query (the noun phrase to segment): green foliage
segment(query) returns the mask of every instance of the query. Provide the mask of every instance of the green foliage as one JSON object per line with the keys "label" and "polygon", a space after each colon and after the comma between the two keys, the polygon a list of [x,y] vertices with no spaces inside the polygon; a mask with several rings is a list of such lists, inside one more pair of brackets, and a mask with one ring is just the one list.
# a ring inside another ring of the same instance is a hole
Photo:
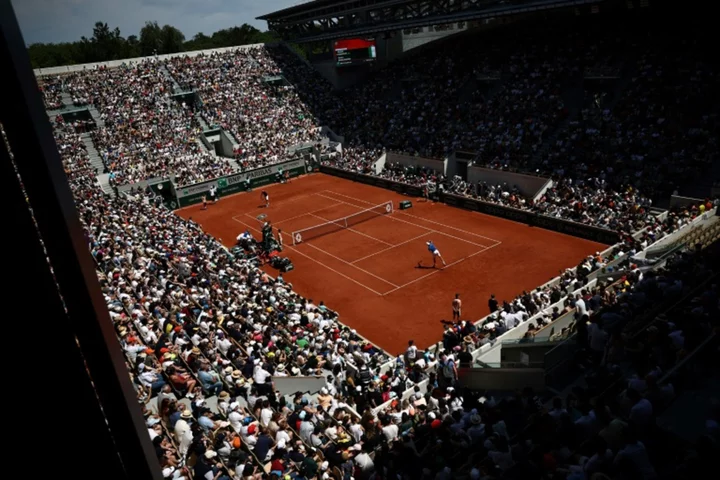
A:
{"label": "green foliage", "polygon": [[184,34],[178,29],[170,25],[160,26],[156,21],[148,22],[142,27],[139,37],[133,34],[124,39],[118,28],[110,29],[107,23],[99,22],[95,23],[91,38],[81,37],[80,41],[64,43],[34,43],[28,48],[33,68],[44,68],[74,64],[98,62],[172,53],[278,41],[277,37],[272,32],[261,32],[253,26],[247,24],[217,31],[210,36],[200,32],[191,39],[186,41]]}

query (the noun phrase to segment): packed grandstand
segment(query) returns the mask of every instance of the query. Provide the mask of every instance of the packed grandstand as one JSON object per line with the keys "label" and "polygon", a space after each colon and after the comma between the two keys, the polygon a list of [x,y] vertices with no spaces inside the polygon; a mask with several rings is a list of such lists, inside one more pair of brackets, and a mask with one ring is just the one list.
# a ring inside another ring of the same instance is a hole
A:
{"label": "packed grandstand", "polygon": [[[76,106],[91,105],[98,113],[90,140],[104,162],[103,172],[91,164],[82,122],[55,121],[55,135],[107,302],[165,478],[401,479],[684,478],[707,471],[718,442],[718,407],[708,415],[706,430],[698,443],[681,444],[660,433],[656,422],[698,374],[718,377],[704,367],[706,343],[718,333],[717,249],[718,223],[701,224],[718,205],[711,198],[660,213],[652,204],[708,171],[717,159],[718,57],[708,54],[704,37],[679,39],[663,30],[636,30],[621,24],[598,23],[558,33],[538,27],[483,33],[481,49],[474,34],[453,38],[377,71],[372,78],[340,95],[284,45],[247,47],[216,53],[141,61],[39,79],[47,110],[57,110],[65,93]],[[327,165],[416,185],[432,183],[448,192],[617,231],[619,244],[588,258],[568,260],[577,265],[549,283],[511,299],[491,300],[489,316],[448,326],[438,345],[420,351],[410,342],[407,352],[383,352],[340,322],[341,307],[312,302],[279,277],[273,279],[248,256],[232,253],[193,222],[179,217],[138,190],[124,195],[107,194],[98,186],[98,174],[109,173],[115,187],[173,175],[180,186],[286,160],[290,146],[320,141],[323,125],[344,136],[342,152],[326,159]],[[532,341],[534,332],[568,314],[575,320],[555,336],[578,343],[572,372],[581,379],[559,394],[526,390],[503,395],[465,390],[454,367],[469,367],[509,331],[521,328],[523,341]],[[513,185],[470,184],[437,171],[389,163],[379,172],[373,166],[382,154],[391,151],[432,158],[450,155],[459,148],[476,152],[478,163],[489,167],[547,175],[555,185],[538,199],[527,198]],[[216,155],[197,141],[201,131],[216,124],[233,136],[238,146],[232,159]],[[320,376],[326,384],[317,392],[282,395],[273,389],[273,376]],[[673,233],[687,246],[651,262],[642,255],[649,246]],[[587,71],[612,70],[620,77],[597,96],[582,78]],[[194,106],[169,101],[176,88],[195,90],[203,103]],[[291,85],[271,86],[262,79],[283,74]],[[502,72],[493,85],[482,85],[483,72]]]}

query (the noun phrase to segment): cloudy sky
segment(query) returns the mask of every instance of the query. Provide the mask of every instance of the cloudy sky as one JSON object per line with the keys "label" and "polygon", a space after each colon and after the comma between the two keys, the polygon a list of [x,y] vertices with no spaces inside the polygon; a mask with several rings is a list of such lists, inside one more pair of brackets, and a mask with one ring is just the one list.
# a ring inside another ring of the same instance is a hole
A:
{"label": "cloudy sky", "polygon": [[11,0],[20,24],[26,43],[45,42],[60,42],[77,40],[82,36],[91,37],[93,24],[98,21],[107,22],[111,28],[119,27],[123,36],[137,35],[146,21],[157,21],[160,25],[169,24],[180,29],[189,40],[198,32],[210,34],[217,30],[247,23],[261,30],[266,30],[266,22],[255,20],[255,17],[301,3],[307,0]]}

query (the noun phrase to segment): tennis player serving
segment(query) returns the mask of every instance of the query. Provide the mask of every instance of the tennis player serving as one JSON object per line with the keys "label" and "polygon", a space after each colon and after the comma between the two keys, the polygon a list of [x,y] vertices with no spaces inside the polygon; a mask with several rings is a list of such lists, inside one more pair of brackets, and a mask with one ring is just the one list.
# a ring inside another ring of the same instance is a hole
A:
{"label": "tennis player serving", "polygon": [[446,266],[446,263],[441,255],[439,251],[432,241],[431,240],[427,242],[426,243],[429,252],[431,252],[432,256],[433,264],[433,268],[437,267],[436,266],[436,260],[439,258],[442,262],[443,266]]}

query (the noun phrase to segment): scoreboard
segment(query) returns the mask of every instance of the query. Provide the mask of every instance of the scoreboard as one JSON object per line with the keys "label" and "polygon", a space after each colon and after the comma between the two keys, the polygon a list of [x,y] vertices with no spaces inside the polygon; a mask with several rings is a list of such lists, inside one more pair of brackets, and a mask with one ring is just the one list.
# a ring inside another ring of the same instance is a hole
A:
{"label": "scoreboard", "polygon": [[348,39],[338,40],[334,42],[334,54],[337,67],[347,66],[361,64],[374,61],[377,57],[376,43],[374,39],[364,39],[356,38],[354,39]]}

